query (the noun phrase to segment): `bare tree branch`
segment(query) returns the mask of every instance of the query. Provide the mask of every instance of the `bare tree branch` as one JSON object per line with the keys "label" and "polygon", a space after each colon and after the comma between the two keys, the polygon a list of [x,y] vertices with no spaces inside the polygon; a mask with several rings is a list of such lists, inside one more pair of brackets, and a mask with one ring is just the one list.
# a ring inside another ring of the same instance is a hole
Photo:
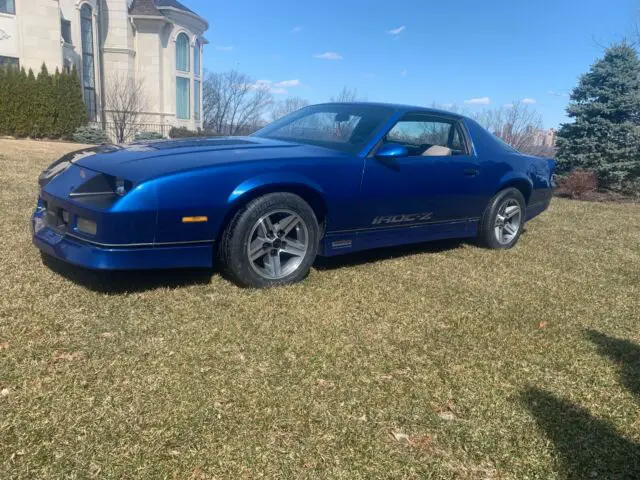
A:
{"label": "bare tree branch", "polygon": [[281,102],[273,102],[271,112],[271,120],[274,121],[278,119],[296,111],[304,107],[310,105],[308,101],[299,97],[293,96],[295,97],[289,97]]}
{"label": "bare tree branch", "polygon": [[135,80],[122,73],[115,73],[108,78],[105,97],[106,107],[105,112],[108,119],[113,125],[115,133],[115,139],[117,143],[123,143],[131,140],[135,137],[136,130],[143,119],[143,115],[146,108],[146,100],[144,94],[143,80]]}
{"label": "bare tree branch", "polygon": [[365,101],[367,98],[359,97],[357,89],[349,89],[348,87],[344,86],[338,95],[330,98],[330,102],[339,103],[345,103],[361,101]]}
{"label": "bare tree branch", "polygon": [[541,139],[543,122],[542,117],[536,110],[527,105],[520,102],[514,102],[511,106],[482,111],[474,116],[475,120],[487,129],[520,152],[535,155],[548,155],[553,148],[545,144]]}
{"label": "bare tree branch", "polygon": [[267,86],[257,83],[250,77],[235,70],[222,73],[208,73],[203,86],[203,117],[205,129],[221,135],[236,135],[249,133],[254,130],[263,122],[262,117],[266,110],[272,103],[272,96]]}

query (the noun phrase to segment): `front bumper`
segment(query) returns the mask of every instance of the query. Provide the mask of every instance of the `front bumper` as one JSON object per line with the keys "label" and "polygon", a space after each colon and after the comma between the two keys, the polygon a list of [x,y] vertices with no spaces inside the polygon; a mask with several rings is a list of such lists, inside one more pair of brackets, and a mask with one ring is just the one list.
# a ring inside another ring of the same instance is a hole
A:
{"label": "front bumper", "polygon": [[45,212],[41,209],[37,209],[32,216],[32,239],[35,246],[43,252],[60,260],[89,269],[104,270],[132,270],[155,269],[184,268],[208,268],[212,266],[213,254],[213,243],[173,244],[116,247],[99,245],[85,241],[57,231],[47,225],[44,218]]}

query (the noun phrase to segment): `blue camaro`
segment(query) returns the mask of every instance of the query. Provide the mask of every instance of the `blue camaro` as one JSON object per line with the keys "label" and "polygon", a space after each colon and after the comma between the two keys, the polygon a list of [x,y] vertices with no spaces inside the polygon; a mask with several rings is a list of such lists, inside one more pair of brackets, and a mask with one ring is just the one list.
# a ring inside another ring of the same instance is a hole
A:
{"label": "blue camaro", "polygon": [[476,237],[488,248],[507,249],[517,243],[525,222],[547,209],[552,196],[553,160],[522,155],[489,133],[473,120],[447,112],[416,107],[365,103],[335,104],[308,106],[271,124],[249,137],[230,137],[151,142],[124,146],[106,146],[70,153],[51,165],[39,178],[40,189],[37,207],[33,216],[33,242],[42,252],[79,266],[95,269],[138,269],[188,267],[210,267],[217,258],[228,276],[242,286],[261,287],[297,282],[305,277],[317,255],[332,256],[361,250],[437,239]]}

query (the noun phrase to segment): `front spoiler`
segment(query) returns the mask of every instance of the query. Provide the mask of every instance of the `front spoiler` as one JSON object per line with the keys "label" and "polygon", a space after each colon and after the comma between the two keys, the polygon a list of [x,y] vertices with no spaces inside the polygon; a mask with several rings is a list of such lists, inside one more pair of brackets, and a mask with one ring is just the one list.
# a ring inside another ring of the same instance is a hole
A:
{"label": "front spoiler", "polygon": [[36,211],[32,218],[32,240],[34,245],[43,252],[58,259],[71,264],[94,270],[131,270],[185,268],[211,268],[213,259],[213,243],[133,247],[101,247],[57,232],[43,223],[43,211]]}

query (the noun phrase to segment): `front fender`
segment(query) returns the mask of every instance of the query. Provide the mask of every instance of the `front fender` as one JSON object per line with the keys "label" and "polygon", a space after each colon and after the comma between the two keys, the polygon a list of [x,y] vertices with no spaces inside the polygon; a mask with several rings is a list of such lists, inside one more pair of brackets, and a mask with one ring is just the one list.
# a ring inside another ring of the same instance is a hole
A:
{"label": "front fender", "polygon": [[261,191],[278,187],[293,187],[309,189],[313,190],[317,194],[323,196],[325,192],[319,184],[309,178],[299,174],[278,172],[279,173],[267,173],[253,177],[243,182],[234,189],[227,199],[227,203],[231,205],[245,198],[252,195],[252,192]]}

